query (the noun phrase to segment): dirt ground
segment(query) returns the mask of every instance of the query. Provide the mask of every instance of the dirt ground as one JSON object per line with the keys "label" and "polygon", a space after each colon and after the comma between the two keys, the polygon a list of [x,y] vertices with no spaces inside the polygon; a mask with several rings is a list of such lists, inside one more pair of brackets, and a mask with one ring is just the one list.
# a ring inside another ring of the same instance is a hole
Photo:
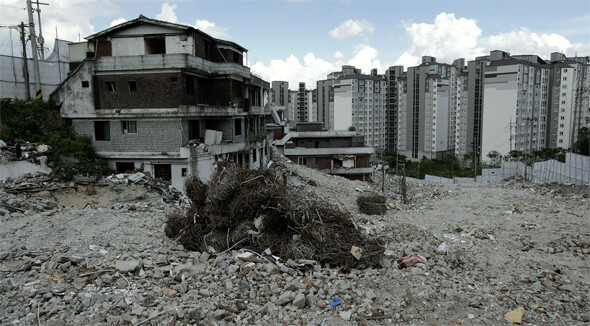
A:
{"label": "dirt ground", "polygon": [[[0,203],[9,203],[14,209],[0,214],[0,325],[116,325],[188,325],[280,324],[291,325],[512,325],[503,316],[520,307],[524,308],[523,325],[590,325],[590,204],[587,187],[530,185],[525,188],[516,180],[478,184],[432,185],[408,184],[409,203],[402,203],[396,178],[388,177],[385,194],[390,208],[385,215],[359,214],[356,202],[358,196],[379,192],[380,185],[328,176],[284,161],[276,161],[277,165],[290,174],[289,183],[306,191],[312,192],[352,213],[359,228],[370,235],[385,240],[386,250],[381,268],[340,273],[335,266],[318,266],[305,270],[292,263],[240,262],[236,251],[220,254],[187,252],[174,240],[164,235],[166,213],[187,208],[183,203],[165,203],[157,193],[140,185],[110,184],[96,188],[96,195],[88,196],[84,187],[37,192],[9,193],[10,186],[0,184]],[[426,259],[426,273],[414,274],[411,269],[397,269],[396,260],[408,254],[419,255]],[[335,309],[329,304],[337,297],[343,302]]]}

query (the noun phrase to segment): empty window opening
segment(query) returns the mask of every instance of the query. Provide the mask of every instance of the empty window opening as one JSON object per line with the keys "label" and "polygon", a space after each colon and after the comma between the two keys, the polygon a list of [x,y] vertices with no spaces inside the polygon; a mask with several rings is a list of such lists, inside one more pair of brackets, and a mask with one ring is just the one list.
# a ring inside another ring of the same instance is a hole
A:
{"label": "empty window opening", "polygon": [[134,92],[137,90],[136,83],[136,81],[128,81],[129,91]]}
{"label": "empty window opening", "polygon": [[144,38],[145,49],[145,53],[148,54],[166,54],[165,37],[151,37],[149,38]]}
{"label": "empty window opening", "polygon": [[105,81],[105,90],[111,92],[115,92],[116,90],[116,85],[114,81]]}
{"label": "empty window opening", "polygon": [[135,166],[133,162],[116,162],[116,169],[117,173],[131,173],[135,170]]}
{"label": "empty window opening", "polygon": [[189,139],[191,140],[196,139],[200,142],[203,143],[205,138],[201,137],[200,128],[200,121],[198,120],[189,120],[188,123]]}
{"label": "empty window opening", "polygon": [[242,120],[240,119],[236,119],[235,122],[235,135],[238,136],[238,135],[242,135]]}
{"label": "empty window opening", "polygon": [[171,165],[169,164],[155,164],[154,167],[154,172],[155,178],[159,178],[166,181],[171,181]]}
{"label": "empty window opening", "polygon": [[181,176],[183,177],[187,176],[187,168],[181,168]]}
{"label": "empty window opening", "polygon": [[88,88],[89,86],[89,81],[82,81],[81,83],[83,88]]}
{"label": "empty window opening", "polygon": [[95,135],[95,140],[100,141],[110,141],[110,126],[109,121],[95,121],[94,123]]}
{"label": "empty window opening", "polygon": [[178,81],[178,77],[174,76],[176,77],[171,77],[171,83],[176,83]]}
{"label": "empty window opening", "polygon": [[190,75],[186,75],[185,78],[185,94],[189,95],[193,95],[195,91],[195,83],[194,76]]}
{"label": "empty window opening", "polygon": [[137,122],[135,121],[122,121],[122,129],[124,134],[133,133],[137,133]]}

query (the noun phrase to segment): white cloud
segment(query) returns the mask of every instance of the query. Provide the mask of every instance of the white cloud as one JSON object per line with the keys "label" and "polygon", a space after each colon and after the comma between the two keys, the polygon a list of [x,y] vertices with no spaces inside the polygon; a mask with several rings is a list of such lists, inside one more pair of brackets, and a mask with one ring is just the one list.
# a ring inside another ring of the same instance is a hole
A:
{"label": "white cloud", "polygon": [[342,59],[344,56],[344,54],[342,52],[338,51],[336,51],[333,55],[334,58],[338,59]]}
{"label": "white cloud", "polygon": [[354,47],[354,57],[347,62],[348,65],[352,65],[356,67],[361,69],[364,74],[369,74],[371,69],[377,68],[379,73],[383,73],[383,71],[380,62],[377,58],[379,53],[376,49],[367,44],[359,44]]}
{"label": "white cloud", "polygon": [[169,22],[174,23],[178,22],[177,21],[177,17],[174,11],[175,10],[177,6],[175,5],[171,5],[167,2],[163,3],[161,8],[161,12],[156,15],[155,19]]}
{"label": "white cloud", "polygon": [[112,21],[110,24],[109,28],[114,26],[118,25],[127,21],[125,18],[119,18],[117,19]]}
{"label": "white cloud", "polygon": [[414,66],[420,63],[422,56],[427,55],[436,57],[438,62],[452,63],[453,60],[460,58],[471,60],[477,56],[489,54],[491,50],[503,50],[515,54],[536,54],[543,58],[549,58],[551,52],[563,52],[569,56],[573,56],[577,53],[581,55],[587,55],[590,51],[590,43],[572,43],[565,37],[557,33],[545,34],[540,35],[525,28],[489,36],[483,38],[481,30],[474,19],[461,18],[457,19],[452,13],[448,14],[444,12],[436,16],[433,24],[425,23],[405,23],[406,33],[410,40],[410,46],[394,63],[395,65]]}
{"label": "white cloud", "polygon": [[329,33],[333,38],[337,39],[341,39],[348,38],[356,36],[365,36],[374,32],[374,25],[366,20],[347,20],[339,26],[331,30]]}
{"label": "white cloud", "polygon": [[[110,17],[121,14],[119,8],[112,0],[70,0],[68,1],[53,1],[47,6],[43,6],[42,11],[43,36],[45,40],[45,56],[49,55],[52,49],[57,27],[57,36],[61,39],[76,42],[96,32],[95,27],[89,23],[89,18],[101,16]],[[28,19],[26,10],[16,9],[25,7],[25,2],[20,0],[2,0],[2,5],[8,7],[3,12],[2,18],[3,22],[15,25],[22,21],[27,23]],[[13,34],[15,54],[21,55],[20,46],[17,38]],[[9,34],[9,29],[0,29],[0,40]],[[2,47],[2,54],[10,54],[10,47]]]}
{"label": "white cloud", "polygon": [[312,53],[308,53],[303,58],[303,63],[296,56],[291,55],[284,60],[280,59],[271,60],[270,65],[266,66],[263,62],[258,62],[251,66],[251,70],[255,73],[261,75],[262,78],[268,81],[284,80],[289,82],[290,89],[297,89],[299,82],[305,82],[307,88],[312,89],[316,87],[316,81],[325,79],[327,74],[339,69],[340,66],[317,57]]}
{"label": "white cloud", "polygon": [[504,50],[513,54],[537,54],[544,58],[548,58],[552,52],[562,52],[569,56],[575,55],[577,53],[587,55],[590,50],[590,43],[577,43],[573,44],[563,36],[555,33],[547,34],[539,34],[532,32],[525,28],[521,28],[520,30],[497,34],[483,39],[482,43],[488,50],[496,50],[494,49]]}
{"label": "white cloud", "polygon": [[434,24],[424,23],[410,23],[404,22],[406,33],[410,39],[411,45],[395,62],[396,65],[412,66],[420,63],[419,58],[425,55],[435,56],[439,62],[451,62],[455,59],[463,57],[471,58],[480,55],[484,54],[482,47],[478,47],[478,39],[481,35],[482,31],[478,26],[476,21],[472,19],[462,18],[457,19],[453,13],[448,14],[444,12],[435,17]]}
{"label": "white cloud", "polygon": [[198,29],[214,37],[219,38],[228,38],[229,36],[228,28],[227,28],[216,26],[216,24],[207,20],[196,20],[195,24],[194,26]]}
{"label": "white cloud", "polygon": [[[262,62],[257,62],[251,66],[251,70],[255,73],[260,75],[264,80],[271,81],[284,80],[289,82],[290,89],[296,90],[299,82],[305,82],[307,87],[311,89],[315,88],[316,81],[325,79],[329,73],[341,70],[342,64],[353,65],[357,68],[360,68],[364,73],[368,74],[372,68],[377,68],[380,73],[384,72],[378,59],[377,60],[378,52],[375,48],[365,44],[355,46],[352,58],[346,62],[339,60],[332,62],[317,57],[312,53],[307,53],[301,60],[293,54],[284,60],[280,59],[271,60],[270,64],[266,65]],[[345,54],[339,53],[343,56]]]}

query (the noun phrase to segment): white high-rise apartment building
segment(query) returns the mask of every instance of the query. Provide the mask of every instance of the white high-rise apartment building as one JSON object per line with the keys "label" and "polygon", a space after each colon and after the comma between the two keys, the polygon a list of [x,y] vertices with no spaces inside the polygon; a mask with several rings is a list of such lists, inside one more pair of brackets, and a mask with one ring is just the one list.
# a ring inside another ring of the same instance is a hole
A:
{"label": "white high-rise apartment building", "polygon": [[372,147],[377,151],[381,151],[386,149],[387,93],[387,81],[383,75],[378,75],[376,69],[372,70],[370,75],[363,75],[360,70],[350,66],[343,66],[343,70],[334,80],[334,130],[347,130],[351,126],[355,128],[357,132],[365,136],[365,144]]}

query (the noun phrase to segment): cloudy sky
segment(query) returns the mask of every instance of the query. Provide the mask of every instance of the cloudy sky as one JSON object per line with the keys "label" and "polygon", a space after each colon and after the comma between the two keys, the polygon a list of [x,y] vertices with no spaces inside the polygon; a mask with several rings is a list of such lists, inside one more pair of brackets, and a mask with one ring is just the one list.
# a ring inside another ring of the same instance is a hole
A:
{"label": "cloudy sky", "polygon": [[[195,0],[165,1],[135,0],[41,0],[51,5],[41,7],[42,28],[46,43],[50,48],[57,31],[60,39],[75,41],[119,23],[136,18],[141,14],[148,17],[194,26],[216,37],[231,40],[248,49],[248,64],[253,71],[269,81],[286,79],[293,90],[301,80],[315,89],[315,82],[345,64],[353,65],[368,73],[371,68],[377,68],[380,74],[391,65],[412,66],[418,64],[422,55],[435,56],[439,62],[451,63],[456,58],[472,59],[476,56],[488,54],[490,50],[500,49],[515,54],[536,54],[548,59],[550,52],[563,52],[570,56],[590,56],[590,0],[565,1],[501,0],[414,1],[330,0],[250,0],[232,1],[228,0],[206,1]],[[18,31],[7,27],[27,20],[26,0],[0,0],[2,15],[0,22],[0,54],[10,54],[13,43],[15,54],[20,50]]]}

